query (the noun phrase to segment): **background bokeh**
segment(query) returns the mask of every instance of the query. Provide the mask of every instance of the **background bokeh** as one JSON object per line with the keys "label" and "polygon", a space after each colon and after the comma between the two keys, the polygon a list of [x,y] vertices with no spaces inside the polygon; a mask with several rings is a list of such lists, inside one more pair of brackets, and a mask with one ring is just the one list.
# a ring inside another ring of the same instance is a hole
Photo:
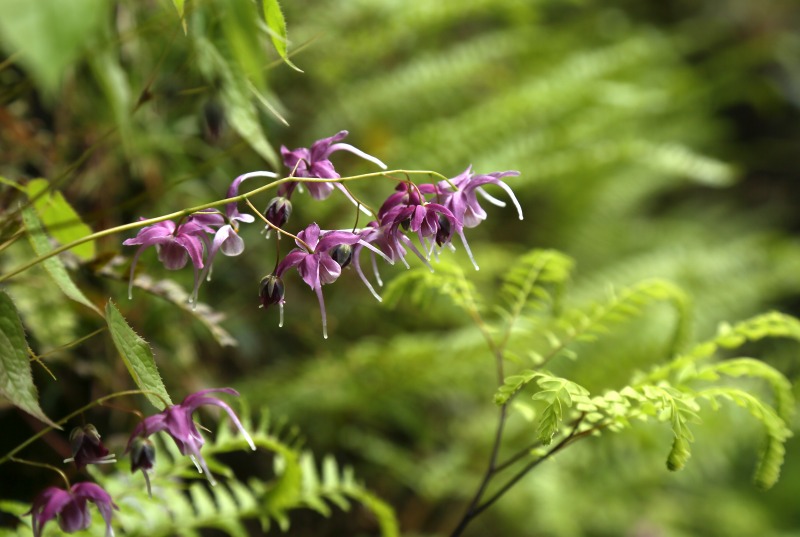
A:
{"label": "background bokeh", "polygon": [[[576,259],[575,277],[564,295],[565,307],[581,306],[648,277],[671,279],[691,295],[694,338],[708,338],[722,321],[734,322],[768,309],[800,314],[800,223],[797,155],[800,144],[800,6],[786,1],[440,0],[283,1],[295,72],[246,24],[246,2],[189,1],[186,35],[170,2],[80,0],[53,19],[54,2],[0,0],[0,175],[17,182],[41,176],[53,182],[95,230],[219,199],[232,179],[245,171],[280,168],[274,153],[281,144],[293,149],[346,128],[349,142],[396,168],[434,170],[453,177],[470,165],[477,171],[520,170],[509,182],[526,212],[520,223],[513,208],[489,208],[487,222],[467,234],[481,270],[475,273],[462,249],[443,256],[463,267],[485,297],[496,296],[501,276],[517,256],[533,248],[555,248]],[[322,340],[317,300],[299,278],[287,278],[286,326],[278,328],[277,311],[258,309],[258,281],[275,266],[275,247],[252,225],[242,232],[248,247],[241,257],[219,259],[200,296],[214,311],[192,311],[139,289],[126,301],[126,261],[98,272],[114,255],[130,256],[118,236],[101,241],[102,261],[77,268],[79,283],[100,304],[110,295],[153,347],[171,393],[178,396],[206,386],[234,385],[248,403],[299,426],[308,448],[352,464],[361,480],[393,506],[407,535],[447,535],[482,476],[497,413],[491,401],[495,386],[493,361],[467,316],[435,296],[425,307],[401,296],[389,306],[376,302],[351,271],[325,290],[331,339]],[[800,536],[800,452],[790,439],[782,480],[766,493],[749,484],[761,430],[740,408],[703,413],[692,460],[680,474],[665,470],[671,431],[653,424],[581,442],[544,464],[474,523],[469,536]],[[668,308],[654,307],[552,369],[597,391],[617,388],[658,360],[673,319]],[[98,337],[47,359],[59,381],[37,372],[43,407],[52,415],[131,383],[107,338]],[[30,270],[9,284],[36,353],[44,353],[91,331],[93,321],[47,286],[42,271]],[[352,227],[354,208],[342,198],[320,202],[296,195],[290,231],[315,220],[325,228]],[[294,520],[290,535],[370,535],[369,515],[338,514],[329,520],[308,512]],[[797,345],[778,341],[750,346],[743,353],[762,357],[796,381],[800,373]],[[38,487],[33,469],[5,466],[0,469],[3,496],[27,501]],[[34,421],[8,407],[0,413],[4,451],[29,435]],[[192,272],[167,273],[150,252],[139,263],[144,274],[191,287]],[[353,186],[361,197],[377,207],[393,184],[371,179]],[[339,152],[333,159],[342,176],[372,171],[370,164]],[[520,417],[509,424],[509,452],[530,442],[532,433]],[[21,242],[3,250],[0,265],[7,270],[30,255]],[[260,124],[264,136],[241,136],[248,120]],[[66,448],[52,438],[38,449],[43,455]],[[15,191],[0,191],[3,210],[12,210]],[[406,269],[386,266],[381,273],[388,283]],[[237,345],[226,345],[208,324],[228,332]],[[204,42],[230,44],[217,59]],[[244,73],[253,83],[253,93],[233,83]],[[99,413],[94,418],[113,431],[115,418]]]}

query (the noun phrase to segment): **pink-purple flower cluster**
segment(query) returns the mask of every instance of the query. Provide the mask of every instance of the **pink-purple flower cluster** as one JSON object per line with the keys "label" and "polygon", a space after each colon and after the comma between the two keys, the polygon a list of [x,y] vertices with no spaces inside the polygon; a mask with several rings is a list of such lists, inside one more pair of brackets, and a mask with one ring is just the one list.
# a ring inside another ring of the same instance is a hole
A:
{"label": "pink-purple flower cluster", "polygon": [[[302,279],[317,295],[321,311],[323,334],[327,339],[327,319],[321,286],[335,282],[344,268],[351,265],[376,299],[381,299],[361,267],[360,256],[364,249],[369,250],[375,281],[381,286],[377,256],[391,263],[399,260],[407,267],[406,255],[411,252],[430,268],[429,260],[443,248],[454,249],[451,238],[458,236],[474,266],[478,269],[464,233],[464,229],[476,226],[488,217],[478,197],[494,205],[505,206],[503,202],[486,193],[483,187],[495,185],[506,191],[522,220],[521,206],[503,178],[519,175],[515,170],[474,175],[471,166],[455,177],[434,183],[415,184],[409,177],[402,180],[386,175],[399,183],[376,212],[368,210],[345,187],[330,158],[336,151],[347,151],[386,169],[380,160],[342,141],[349,133],[342,131],[333,136],[319,140],[309,148],[281,149],[284,164],[290,171],[288,177],[279,182],[276,196],[271,199],[263,215],[268,230],[277,229],[282,234],[292,212],[291,197],[304,186],[315,200],[325,200],[337,189],[373,218],[365,227],[348,230],[324,230],[314,221],[294,236],[296,247],[278,262],[274,271],[262,279],[259,290],[262,308],[278,303],[282,327],[285,288],[282,279],[289,270],[296,269]],[[224,214],[213,212],[194,213],[178,224],[168,220],[143,228],[135,238],[126,240],[123,244],[141,246],[134,257],[131,276],[141,250],[156,245],[160,259],[167,269],[181,269],[191,260],[195,270],[195,286],[191,299],[196,299],[198,288],[218,250],[227,255],[239,255],[245,246],[238,232],[238,222],[252,222],[254,217],[239,212],[236,203],[228,203]],[[254,176],[270,176],[269,172],[255,172],[236,177],[227,192],[228,198],[236,196],[242,181]]]}
{"label": "pink-purple flower cluster", "polygon": [[[244,250],[244,242],[239,233],[239,222],[250,223],[255,220],[252,215],[239,212],[236,202],[226,204],[224,213],[213,210],[200,211],[190,214],[177,223],[172,220],[165,220],[142,228],[135,237],[122,241],[125,246],[139,246],[131,264],[128,295],[131,299],[136,266],[140,255],[148,248],[152,246],[156,248],[159,260],[169,270],[179,270],[184,268],[190,260],[194,270],[194,284],[190,302],[196,302],[200,284],[206,277],[210,277],[212,262],[219,252],[227,256],[239,256]],[[245,180],[254,177],[277,178],[275,173],[263,171],[257,171],[244,174],[236,178],[231,184],[227,192],[227,198],[237,197],[240,184]]]}
{"label": "pink-purple flower cluster", "polygon": [[[192,418],[194,411],[201,406],[208,405],[217,406],[225,410],[252,450],[257,448],[230,406],[219,398],[208,396],[213,392],[221,392],[238,396],[238,392],[230,388],[206,389],[190,395],[179,404],[168,406],[164,411],[145,419],[137,425],[130,437],[126,449],[131,455],[131,471],[142,470],[149,494],[151,490],[148,472],[155,464],[155,449],[148,437],[160,431],[166,432],[173,440],[182,454],[187,455],[213,486],[215,482],[200,451],[204,441]],[[36,496],[28,513],[32,515],[32,526],[34,537],[40,537],[46,523],[56,518],[60,527],[67,534],[88,528],[91,522],[88,503],[95,503],[106,524],[106,537],[113,537],[114,533],[111,525],[113,510],[119,510],[110,495],[99,485],[89,482],[80,482],[64,489],[56,487],[48,487]],[[80,471],[89,464],[116,462],[102,442],[96,428],[92,425],[74,428],[70,436],[72,456],[63,462],[74,462]]]}

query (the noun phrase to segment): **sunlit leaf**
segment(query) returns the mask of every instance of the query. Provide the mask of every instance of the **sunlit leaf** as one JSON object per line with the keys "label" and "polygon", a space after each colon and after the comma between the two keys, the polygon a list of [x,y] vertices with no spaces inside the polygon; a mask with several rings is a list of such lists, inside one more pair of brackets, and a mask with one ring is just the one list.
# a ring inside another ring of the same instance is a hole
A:
{"label": "sunlit leaf", "polygon": [[279,4],[278,0],[263,0],[264,18],[269,29],[272,42],[276,50],[286,64],[298,71],[302,72],[302,70],[292,63],[288,56],[287,49],[287,32],[285,19]]}
{"label": "sunlit leaf", "polygon": [[106,307],[106,318],[113,341],[136,385],[141,389],[154,393],[145,394],[149,401],[160,410],[165,408],[165,402],[171,405],[171,400],[166,390],[155,362],[153,354],[147,342],[134,332],[125,319],[110,300]]}
{"label": "sunlit leaf", "polygon": [[38,393],[33,381],[24,330],[12,300],[4,291],[0,290],[0,395],[6,398],[14,405],[52,427],[60,428],[43,413],[38,401]]}
{"label": "sunlit leaf", "polygon": [[[38,215],[50,235],[60,243],[65,244],[93,233],[90,227],[83,222],[80,217],[59,191],[49,190],[49,181],[42,179],[35,179],[28,182],[27,187],[27,194],[32,201]],[[95,242],[88,242],[75,247],[71,251],[82,260],[87,261],[94,259],[96,254]]]}
{"label": "sunlit leaf", "polygon": [[[54,256],[44,260],[42,264],[50,276],[66,296],[73,300],[86,306],[102,316],[100,311],[83,293],[75,284],[70,277],[61,260]],[[23,221],[28,232],[29,239],[37,255],[43,255],[52,250],[49,240],[42,230],[42,225],[33,209],[29,207],[22,210]]]}

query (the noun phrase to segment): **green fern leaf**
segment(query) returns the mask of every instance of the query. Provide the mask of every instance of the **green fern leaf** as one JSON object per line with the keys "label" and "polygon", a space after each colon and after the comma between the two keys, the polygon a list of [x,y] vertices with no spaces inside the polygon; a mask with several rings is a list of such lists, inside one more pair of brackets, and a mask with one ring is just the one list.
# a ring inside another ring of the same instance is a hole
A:
{"label": "green fern leaf", "polygon": [[435,267],[435,273],[422,268],[410,270],[394,279],[387,287],[384,297],[385,304],[394,307],[401,299],[406,300],[410,297],[412,302],[421,307],[429,306],[431,298],[437,294],[449,297],[453,303],[471,315],[475,314],[483,309],[482,300],[473,283],[467,280],[462,269],[450,263],[440,262]]}
{"label": "green fern leaf", "polygon": [[566,352],[569,345],[577,341],[592,342],[598,337],[609,332],[611,323],[619,323],[642,314],[643,308],[654,302],[665,301],[669,303],[676,309],[677,321],[670,344],[669,354],[684,345],[689,329],[688,299],[683,291],[673,283],[658,279],[650,279],[639,283],[615,293],[605,302],[592,304],[587,308],[570,311],[555,321],[559,334],[552,332],[543,332],[550,342],[550,350],[543,354],[545,363]]}
{"label": "green fern leaf", "polygon": [[784,443],[793,434],[782,418],[769,406],[751,394],[737,388],[723,387],[707,388],[697,393],[699,397],[706,399],[717,405],[717,399],[726,399],[748,410],[752,416],[758,420],[765,426],[767,434],[766,445],[760,456],[754,478],[755,483],[761,488],[769,488],[778,480],[785,453]]}
{"label": "green fern leaf", "polygon": [[533,250],[518,259],[504,277],[502,288],[502,293],[509,306],[508,310],[514,318],[527,306],[537,310],[554,306],[554,296],[543,286],[547,284],[555,285],[557,294],[569,278],[575,261],[562,253],[555,250]]}

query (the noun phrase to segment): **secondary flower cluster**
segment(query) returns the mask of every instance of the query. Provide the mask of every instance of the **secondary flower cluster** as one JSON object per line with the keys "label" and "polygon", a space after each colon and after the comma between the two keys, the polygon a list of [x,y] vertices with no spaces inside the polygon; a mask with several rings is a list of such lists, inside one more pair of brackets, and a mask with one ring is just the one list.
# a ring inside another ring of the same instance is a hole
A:
{"label": "secondary flower cluster", "polygon": [[[322,318],[323,336],[327,338],[327,322],[322,286],[336,281],[344,268],[351,266],[378,301],[380,297],[365,275],[360,263],[360,254],[364,249],[369,250],[375,281],[382,286],[377,264],[377,256],[392,264],[398,260],[408,267],[406,256],[410,251],[430,268],[429,260],[443,248],[455,249],[451,239],[457,235],[474,266],[478,269],[464,233],[464,229],[475,227],[487,218],[487,213],[480,204],[479,197],[494,205],[505,206],[503,202],[485,192],[484,187],[495,184],[507,193],[522,220],[521,206],[503,178],[519,175],[516,171],[475,174],[470,167],[455,177],[433,183],[415,184],[408,176],[397,178],[388,173],[384,175],[398,183],[396,188],[375,212],[353,197],[330,160],[331,153],[346,150],[385,169],[383,162],[341,141],[348,135],[346,130],[316,142],[310,148],[280,149],[284,164],[290,171],[288,177],[277,182],[277,196],[271,199],[261,218],[265,221],[267,234],[273,230],[294,237],[296,247],[277,263],[275,270],[261,280],[259,294],[262,308],[277,304],[280,309],[280,323],[282,327],[285,288],[282,277],[293,268],[318,297]],[[190,214],[179,224],[167,220],[144,228],[135,236],[122,244],[139,246],[131,268],[131,286],[137,259],[148,246],[156,246],[160,261],[169,269],[183,268],[190,258],[195,270],[195,284],[191,300],[196,300],[198,288],[218,251],[226,255],[239,255],[245,246],[238,232],[238,222],[253,222],[253,216],[239,213],[236,202],[226,204],[224,215],[215,211],[203,211]],[[317,200],[326,200],[336,189],[373,219],[365,226],[348,230],[322,230],[316,222],[310,223],[295,236],[284,229],[292,213],[292,195],[304,187]],[[241,182],[253,176],[277,177],[269,172],[252,172],[236,178],[228,189],[227,198],[237,197]]]}
{"label": "secondary flower cluster", "polygon": [[[191,416],[197,408],[204,405],[218,406],[226,411],[253,451],[257,448],[228,403],[207,394],[214,392],[221,392],[239,396],[231,387],[205,390],[187,396],[182,403],[170,406],[160,413],[147,418],[138,424],[131,435],[125,451],[131,453],[131,472],[141,469],[150,495],[151,489],[148,473],[155,464],[155,450],[148,437],[157,432],[164,431],[172,438],[181,453],[190,457],[200,472],[205,474],[211,484],[216,484],[200,452],[204,441]],[[64,489],[49,486],[35,498],[30,511],[34,537],[40,537],[46,523],[55,518],[63,532],[71,533],[88,528],[91,522],[88,502],[95,503],[106,524],[106,535],[112,537],[114,533],[111,524],[113,510],[119,509],[108,493],[99,485],[89,482],[81,482]],[[94,425],[75,428],[69,436],[73,455],[63,462],[74,462],[79,470],[90,464],[117,462],[103,444]]]}

